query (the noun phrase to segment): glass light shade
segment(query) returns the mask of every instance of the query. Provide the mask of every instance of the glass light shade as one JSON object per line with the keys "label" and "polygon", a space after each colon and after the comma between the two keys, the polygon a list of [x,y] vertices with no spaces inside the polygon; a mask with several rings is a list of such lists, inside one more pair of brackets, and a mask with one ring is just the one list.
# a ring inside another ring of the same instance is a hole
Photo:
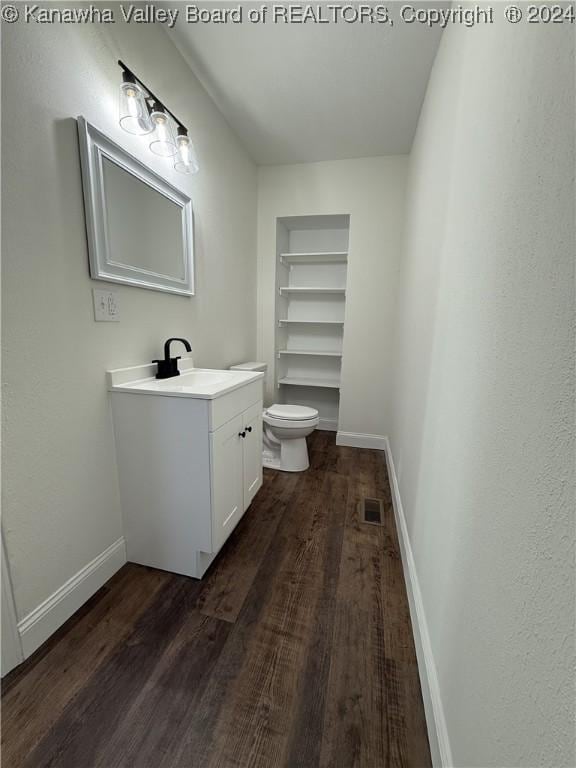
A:
{"label": "glass light shade", "polygon": [[150,150],[159,156],[168,157],[173,156],[178,152],[169,116],[163,111],[154,108],[151,115],[151,118],[154,130],[154,137],[150,144]]}
{"label": "glass light shade", "polygon": [[178,135],[176,140],[178,151],[174,167],[178,172],[186,174],[196,174],[199,170],[199,166],[193,142],[190,140],[189,135]]}
{"label": "glass light shade", "polygon": [[144,135],[152,132],[153,127],[145,100],[143,91],[137,83],[133,82],[123,82],[120,87],[120,100],[119,123],[123,130],[129,133],[139,135]]}

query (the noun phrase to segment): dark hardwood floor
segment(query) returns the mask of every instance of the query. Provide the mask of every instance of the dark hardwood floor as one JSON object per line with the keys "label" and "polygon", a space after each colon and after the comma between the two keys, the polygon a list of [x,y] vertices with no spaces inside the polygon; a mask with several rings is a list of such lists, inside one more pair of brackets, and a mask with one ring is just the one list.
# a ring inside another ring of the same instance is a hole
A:
{"label": "dark hardwood floor", "polygon": [[[309,441],[312,468],[301,475],[266,471],[263,488],[202,582],[129,563],[33,656],[4,681],[2,703],[2,768],[281,768],[373,768],[431,766],[409,613],[383,453],[335,446],[334,433],[316,432]],[[366,495],[385,499],[385,523],[380,527],[361,523],[356,505]]]}

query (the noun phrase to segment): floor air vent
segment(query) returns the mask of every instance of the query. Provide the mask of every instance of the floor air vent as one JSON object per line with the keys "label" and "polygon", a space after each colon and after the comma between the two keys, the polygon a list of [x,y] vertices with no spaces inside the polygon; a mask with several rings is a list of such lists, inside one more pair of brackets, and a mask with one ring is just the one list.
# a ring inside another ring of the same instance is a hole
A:
{"label": "floor air vent", "polygon": [[378,525],[382,525],[383,521],[383,500],[375,498],[365,498],[360,502],[359,507],[361,521],[368,524]]}

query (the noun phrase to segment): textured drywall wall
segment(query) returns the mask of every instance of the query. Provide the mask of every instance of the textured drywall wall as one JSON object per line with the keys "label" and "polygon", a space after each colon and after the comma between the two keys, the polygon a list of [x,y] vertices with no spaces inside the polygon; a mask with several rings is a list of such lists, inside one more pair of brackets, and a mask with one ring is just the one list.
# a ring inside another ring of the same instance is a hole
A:
{"label": "textured drywall wall", "polygon": [[573,30],[567,25],[498,24],[471,29],[452,27],[445,32],[432,74],[410,162],[405,250],[400,287],[392,450],[426,615],[455,766],[574,768],[574,734],[574,65]]}
{"label": "textured drywall wall", "polygon": [[[18,613],[21,619],[122,534],[112,433],[104,373],[109,368],[145,362],[157,357],[167,336],[185,336],[191,341],[198,366],[219,367],[254,357],[256,332],[256,168],[160,26],[117,23],[109,26],[21,23],[2,25],[3,82],[2,139],[4,408],[5,417],[3,522]],[[89,275],[75,117],[80,114],[192,197],[195,215],[196,297],[188,298],[90,280]],[[189,127],[199,155],[201,173],[191,178],[174,172],[169,161],[150,154],[145,138],[128,136],[117,125],[120,57],[150,85]],[[119,297],[121,323],[94,323],[91,291],[94,286],[112,288]]]}
{"label": "textured drywall wall", "polygon": [[258,356],[269,364],[267,387],[268,400],[273,396],[274,330],[276,234],[276,217],[333,214],[350,214],[350,235],[339,418],[340,431],[387,435],[390,415],[391,370],[396,289],[402,238],[404,202],[407,156],[395,156],[303,164],[259,167],[258,172]]}

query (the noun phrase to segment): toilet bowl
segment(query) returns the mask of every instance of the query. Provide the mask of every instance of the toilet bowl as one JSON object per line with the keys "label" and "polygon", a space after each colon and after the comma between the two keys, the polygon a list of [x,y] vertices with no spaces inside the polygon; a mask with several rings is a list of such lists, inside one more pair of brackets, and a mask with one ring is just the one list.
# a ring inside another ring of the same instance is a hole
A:
{"label": "toilet bowl", "polygon": [[263,415],[263,463],[265,467],[291,472],[299,472],[308,469],[309,461],[306,437],[314,431],[319,423],[319,415],[316,409],[304,406],[284,404],[276,404],[264,410]]}

